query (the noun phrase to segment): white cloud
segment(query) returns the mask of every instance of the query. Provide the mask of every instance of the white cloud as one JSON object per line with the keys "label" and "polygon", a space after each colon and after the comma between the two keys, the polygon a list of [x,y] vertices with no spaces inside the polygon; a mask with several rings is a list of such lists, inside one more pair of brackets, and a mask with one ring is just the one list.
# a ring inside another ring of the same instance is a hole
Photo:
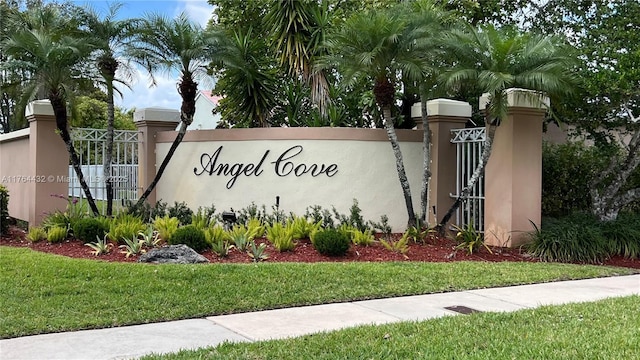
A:
{"label": "white cloud", "polygon": [[176,89],[177,78],[173,78],[165,74],[160,74],[156,76],[156,86],[150,87],[147,74],[139,69],[137,69],[137,78],[131,88],[131,90],[127,88],[121,89],[123,94],[122,98],[116,97],[116,105],[125,109],[137,108],[138,109],[152,107],[159,107],[180,110],[181,98]]}
{"label": "white cloud", "polygon": [[[177,75],[173,76],[166,74],[155,74],[157,84],[153,87],[149,86],[148,76],[144,70],[137,68],[137,76],[131,90],[127,88],[121,89],[123,94],[122,98],[116,97],[116,106],[127,109],[134,108],[160,107],[179,110],[181,103],[181,98],[176,89]],[[164,10],[168,16],[176,16],[184,11],[188,15],[190,19],[200,24],[203,28],[206,27],[208,20],[212,17],[214,7],[208,4],[206,0],[177,0],[173,6]]]}
{"label": "white cloud", "polygon": [[212,16],[214,7],[205,0],[179,0],[177,4],[176,11],[176,15],[184,11],[188,15],[190,19],[200,24],[204,28],[207,24],[209,20]]}

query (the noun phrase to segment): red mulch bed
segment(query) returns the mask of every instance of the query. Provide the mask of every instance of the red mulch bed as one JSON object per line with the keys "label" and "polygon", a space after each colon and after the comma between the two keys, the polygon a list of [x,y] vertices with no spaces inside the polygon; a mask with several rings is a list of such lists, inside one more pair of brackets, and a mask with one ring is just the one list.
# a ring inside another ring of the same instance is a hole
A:
{"label": "red mulch bed", "polygon": [[[477,261],[500,262],[506,261],[519,262],[534,262],[538,261],[517,248],[491,248],[492,253],[483,248],[479,251],[470,255],[464,250],[455,250],[456,244],[453,240],[441,238],[431,238],[424,244],[411,244],[408,252],[404,255],[389,251],[377,242],[371,246],[351,246],[346,256],[338,257],[330,257],[319,254],[307,239],[298,241],[293,251],[280,253],[264,239],[257,239],[256,243],[267,243],[266,253],[270,256],[266,262],[345,262],[360,261],[369,262],[392,261],[450,262],[457,261]],[[137,262],[137,256],[127,258],[116,247],[107,255],[96,256],[91,253],[91,249],[78,240],[69,240],[56,244],[50,244],[45,241],[37,243],[32,243],[27,240],[25,231],[17,227],[11,227],[9,236],[0,237],[0,246],[28,247],[36,251],[56,254],[76,258],[81,258],[114,262]],[[248,255],[233,249],[228,257],[220,258],[210,251],[206,251],[202,254],[213,263],[251,263]],[[602,265],[626,267],[640,269],[640,260],[630,260],[617,256],[605,261]]]}

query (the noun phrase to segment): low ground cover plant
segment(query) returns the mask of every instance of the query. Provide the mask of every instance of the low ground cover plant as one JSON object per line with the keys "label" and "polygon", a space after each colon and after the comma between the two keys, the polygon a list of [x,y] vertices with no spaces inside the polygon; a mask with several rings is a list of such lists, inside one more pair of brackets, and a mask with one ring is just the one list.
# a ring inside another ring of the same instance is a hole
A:
{"label": "low ground cover plant", "polygon": [[541,228],[534,226],[534,230],[531,234],[532,241],[524,247],[528,252],[544,261],[595,263],[599,263],[611,256],[618,255],[636,259],[640,256],[640,214],[630,213],[621,214],[618,219],[610,222],[600,222],[591,214],[579,212],[560,219],[548,218],[543,219]]}
{"label": "low ground cover plant", "polygon": [[58,226],[57,225],[52,227],[47,231],[47,241],[51,243],[58,243],[63,241],[67,238],[68,234],[68,227]]}
{"label": "low ground cover plant", "polygon": [[29,227],[29,229],[26,237],[30,242],[34,243],[45,240],[47,236],[47,232],[41,227]]}

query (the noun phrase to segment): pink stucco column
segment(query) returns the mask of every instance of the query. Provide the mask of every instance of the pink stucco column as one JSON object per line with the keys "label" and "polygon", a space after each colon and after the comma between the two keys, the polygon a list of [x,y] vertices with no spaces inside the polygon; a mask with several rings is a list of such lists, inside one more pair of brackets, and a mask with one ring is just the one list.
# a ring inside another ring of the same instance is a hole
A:
{"label": "pink stucco column", "polygon": [[[156,160],[156,139],[159,132],[176,130],[175,129],[180,120],[180,112],[176,110],[157,108],[146,108],[135,111],[134,115],[134,121],[139,131],[138,154],[138,196],[141,196],[156,175],[157,165],[158,167],[163,159]],[[157,202],[155,189],[147,199],[147,203],[153,204]]]}
{"label": "pink stucco column", "polygon": [[29,154],[21,154],[20,156],[28,157],[29,169],[28,180],[24,184],[29,190],[28,202],[23,206],[28,206],[28,219],[30,226],[38,226],[47,214],[57,210],[64,211],[67,204],[64,200],[51,196],[55,194],[68,196],[69,156],[65,144],[56,132],[56,124],[52,106],[48,100],[37,100],[29,104],[26,109],[26,117],[29,122]]}
{"label": "pink stucco column", "polygon": [[[542,171],[542,124],[548,103],[548,98],[536,99],[531,97],[533,93],[529,92],[529,98],[526,90],[516,89],[507,89],[507,95],[509,107],[507,117],[496,130],[492,151],[485,170],[485,241],[488,245],[512,247],[519,246],[530,240],[527,233],[533,230],[531,222],[540,227],[541,215]],[[485,108],[489,98],[484,95],[480,100],[480,109]]]}
{"label": "pink stucco column", "polygon": [[[464,128],[471,115],[471,106],[465,102],[447,99],[435,99],[427,102],[427,110],[429,126],[431,133],[431,177],[428,210],[429,215],[427,220],[429,224],[436,224],[439,219],[450,207],[454,201],[450,194],[456,193],[456,146],[451,141],[451,130]],[[421,116],[421,106],[419,102],[412,107],[412,117],[422,129]]]}

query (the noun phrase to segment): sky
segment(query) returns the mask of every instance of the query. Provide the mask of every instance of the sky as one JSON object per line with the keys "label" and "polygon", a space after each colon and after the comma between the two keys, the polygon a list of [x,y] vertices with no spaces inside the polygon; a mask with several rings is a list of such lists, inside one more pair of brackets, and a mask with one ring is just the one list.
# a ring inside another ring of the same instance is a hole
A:
{"label": "sky", "polygon": [[[116,105],[124,109],[158,107],[180,110],[181,99],[176,89],[177,78],[164,74],[155,74],[157,85],[150,88],[148,74],[139,68],[131,90],[121,85],[122,97],[116,96]],[[213,7],[203,0],[122,0],[123,6],[118,13],[124,18],[142,17],[147,13],[159,13],[169,17],[174,17],[184,11],[193,21],[200,23],[204,27],[212,15]],[[105,14],[109,4],[115,1],[99,0],[89,1],[85,0],[71,1],[80,6],[88,5],[101,14]],[[202,90],[212,90],[203,86]]]}

